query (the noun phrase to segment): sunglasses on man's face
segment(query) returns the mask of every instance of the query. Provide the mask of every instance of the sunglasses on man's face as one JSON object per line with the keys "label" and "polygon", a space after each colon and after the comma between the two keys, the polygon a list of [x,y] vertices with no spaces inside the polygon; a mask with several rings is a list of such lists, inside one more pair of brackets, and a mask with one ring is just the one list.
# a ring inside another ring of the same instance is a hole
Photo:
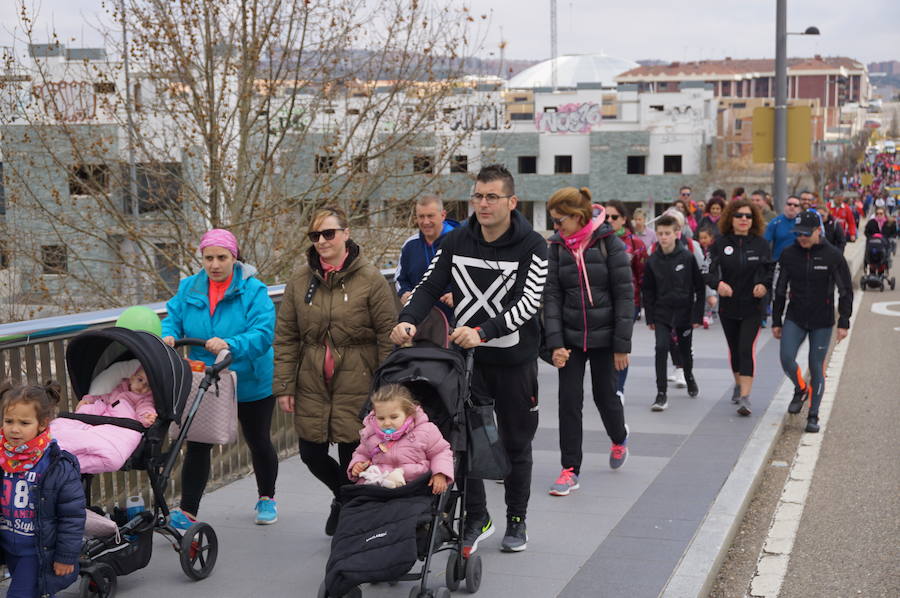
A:
{"label": "sunglasses on man's face", "polygon": [[753,216],[752,213],[738,212],[733,215],[734,218],[752,220]]}
{"label": "sunglasses on man's face", "polygon": [[800,203],[792,202],[788,202],[787,201],[786,206],[791,207],[800,207],[801,205]]}
{"label": "sunglasses on man's face", "polygon": [[345,230],[346,229],[341,228],[339,229],[328,229],[320,231],[313,231],[308,233],[308,237],[312,243],[318,243],[322,236],[326,241],[330,241],[334,239],[337,232]]}
{"label": "sunglasses on man's face", "polygon": [[691,196],[692,194],[692,192],[681,192],[680,195],[683,196]]}

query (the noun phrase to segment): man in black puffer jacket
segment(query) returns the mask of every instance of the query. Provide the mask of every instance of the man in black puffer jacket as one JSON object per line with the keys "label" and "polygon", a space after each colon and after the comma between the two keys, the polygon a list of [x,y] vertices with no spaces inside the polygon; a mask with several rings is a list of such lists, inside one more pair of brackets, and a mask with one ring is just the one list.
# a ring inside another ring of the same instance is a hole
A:
{"label": "man in black puffer jacket", "polygon": [[583,381],[587,361],[591,364],[593,397],[611,442],[610,465],[614,470],[620,468],[627,458],[626,440],[628,433],[625,421],[623,404],[617,395],[617,371],[627,367],[634,319],[634,296],[630,258],[623,243],[604,220],[603,207],[592,206],[589,189],[569,187],[556,191],[547,203],[557,231],[550,239],[548,276],[544,299],[545,344],[552,353],[553,365],[559,368],[559,432],[562,472],[549,491],[553,496],[564,496],[579,487],[578,477],[582,460],[582,427]]}
{"label": "man in black puffer jacket", "polygon": [[651,410],[660,411],[667,409],[667,382],[666,369],[669,346],[673,329],[678,338],[678,346],[689,396],[696,397],[700,392],[692,371],[692,330],[700,325],[703,317],[705,289],[704,280],[694,257],[676,238],[677,222],[673,216],[663,215],[655,223],[659,250],[652,253],[646,265],[642,288],[642,295],[647,324],[655,333],[655,362],[657,394]]}

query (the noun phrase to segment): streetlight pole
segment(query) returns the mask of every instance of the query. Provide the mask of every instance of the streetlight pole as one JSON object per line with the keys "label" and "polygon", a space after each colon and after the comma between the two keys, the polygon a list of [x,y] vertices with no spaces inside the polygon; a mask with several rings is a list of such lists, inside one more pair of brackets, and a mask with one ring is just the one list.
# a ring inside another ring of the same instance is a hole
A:
{"label": "streetlight pole", "polygon": [[787,132],[787,52],[786,47],[788,35],[819,35],[820,31],[815,27],[807,27],[803,33],[788,33],[786,24],[787,0],[776,0],[776,43],[775,66],[775,101],[774,124],[774,174],[773,191],[775,208],[778,213],[782,213],[787,197]]}
{"label": "streetlight pole", "polygon": [[774,124],[774,175],[773,194],[776,212],[783,213],[787,194],[787,162],[786,158],[787,138],[787,66],[786,51],[787,33],[786,24],[787,0],[776,0],[776,43],[775,66],[775,101]]}

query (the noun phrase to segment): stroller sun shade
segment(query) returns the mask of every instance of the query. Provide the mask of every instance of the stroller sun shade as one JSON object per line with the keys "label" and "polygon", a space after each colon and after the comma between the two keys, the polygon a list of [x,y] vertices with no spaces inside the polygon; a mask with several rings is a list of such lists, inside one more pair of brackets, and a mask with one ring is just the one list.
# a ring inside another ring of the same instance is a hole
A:
{"label": "stroller sun shade", "polygon": [[79,399],[88,393],[92,382],[97,375],[114,363],[132,359],[138,359],[147,375],[158,416],[169,420],[179,419],[191,387],[192,378],[188,363],[174,350],[153,334],[116,327],[84,332],[72,339],[66,348],[66,365],[73,390]]}

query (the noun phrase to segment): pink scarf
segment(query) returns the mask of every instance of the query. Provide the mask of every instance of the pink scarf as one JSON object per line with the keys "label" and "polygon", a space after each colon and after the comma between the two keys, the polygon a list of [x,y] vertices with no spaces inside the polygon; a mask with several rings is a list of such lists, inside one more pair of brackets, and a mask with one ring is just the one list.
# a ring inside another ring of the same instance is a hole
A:
{"label": "pink scarf", "polygon": [[[327,340],[325,343],[325,354],[323,368],[323,374],[326,384],[330,384],[330,382],[333,377],[335,369],[335,361]],[[324,277],[326,281],[330,273],[342,270],[350,253],[346,250],[339,265],[335,266],[328,263],[319,256],[319,261],[324,273]]]}
{"label": "pink scarf", "polygon": [[583,278],[587,293],[590,305],[593,306],[592,294],[583,255],[584,251],[590,242],[593,234],[605,221],[605,211],[602,206],[594,205],[595,216],[583,228],[569,236],[560,235],[566,248],[574,257],[578,271],[579,278]]}
{"label": "pink scarf", "polygon": [[878,225],[879,230],[883,229],[884,224],[886,223],[887,219],[886,217],[878,218],[880,217],[875,217],[874,219]]}

